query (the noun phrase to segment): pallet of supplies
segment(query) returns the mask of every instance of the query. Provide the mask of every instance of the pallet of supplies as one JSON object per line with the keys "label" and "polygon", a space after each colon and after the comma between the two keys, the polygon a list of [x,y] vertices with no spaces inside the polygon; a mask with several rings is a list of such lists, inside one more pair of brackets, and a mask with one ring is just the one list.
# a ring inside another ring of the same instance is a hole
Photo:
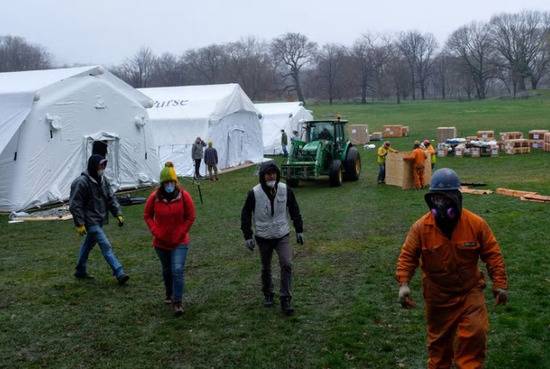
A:
{"label": "pallet of supplies", "polygon": [[[403,137],[404,135],[404,127],[406,126],[400,125],[384,125],[383,128],[383,137],[386,138],[396,138]],[[408,136],[408,127],[405,129]]]}
{"label": "pallet of supplies", "polygon": [[544,138],[544,143],[543,150],[546,152],[550,152],[550,131],[549,133],[545,133]]}
{"label": "pallet of supplies", "polygon": [[406,137],[409,136],[409,132],[410,132],[409,126],[403,126],[402,129],[402,136]]}
{"label": "pallet of supplies", "polygon": [[[412,152],[401,152],[395,153],[389,152],[386,158],[386,173],[385,182],[386,184],[400,187],[405,190],[414,188],[414,183],[412,163],[411,161],[404,161],[403,158],[410,155]],[[430,182],[432,173],[431,168],[431,158],[427,155],[425,162],[424,181],[427,186]]]}
{"label": "pallet of supplies", "polygon": [[513,139],[520,139],[524,138],[523,135],[523,133],[518,131],[512,131],[510,132],[500,132],[499,136],[501,141],[505,141]]}
{"label": "pallet of supplies", "polygon": [[364,125],[354,124],[353,125],[349,125],[348,127],[350,134],[350,139],[352,144],[357,145],[363,145],[369,143],[369,140],[368,125]]}
{"label": "pallet of supplies", "polygon": [[505,153],[510,155],[519,154],[525,154],[530,153],[531,148],[529,144],[529,140],[525,139],[516,139],[514,140],[509,140],[504,142],[504,149]]}
{"label": "pallet of supplies", "polygon": [[494,131],[492,130],[486,130],[482,131],[477,131],[477,138],[483,140],[487,141],[490,140],[494,140],[495,136]]}
{"label": "pallet of supplies", "polygon": [[438,143],[437,148],[437,156],[440,157],[444,157],[448,156],[449,152],[450,145],[446,143]]}
{"label": "pallet of supplies", "polygon": [[372,141],[381,141],[383,137],[383,136],[382,132],[372,132],[374,133],[370,134],[369,139]]}
{"label": "pallet of supplies", "polygon": [[528,138],[531,140],[544,140],[544,138],[545,134],[549,132],[548,130],[530,130],[528,134]]}
{"label": "pallet of supplies", "polygon": [[544,147],[544,140],[529,140],[529,144],[532,150],[533,149],[543,149]]}
{"label": "pallet of supplies", "polygon": [[457,136],[457,132],[456,127],[438,127],[437,130],[437,142],[439,143],[443,143],[447,141],[449,139],[456,138]]}

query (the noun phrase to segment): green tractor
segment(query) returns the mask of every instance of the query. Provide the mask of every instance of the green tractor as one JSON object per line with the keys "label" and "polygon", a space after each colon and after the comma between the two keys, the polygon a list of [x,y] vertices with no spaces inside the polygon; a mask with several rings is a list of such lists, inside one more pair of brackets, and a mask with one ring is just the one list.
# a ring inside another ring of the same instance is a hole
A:
{"label": "green tractor", "polygon": [[359,179],[361,168],[361,161],[359,152],[346,137],[345,128],[347,121],[338,119],[334,120],[317,120],[304,122],[302,127],[303,131],[302,140],[293,140],[287,162],[282,165],[282,174],[289,186],[298,186],[300,180],[316,180],[327,175],[331,186],[340,186],[344,180],[355,181]]}

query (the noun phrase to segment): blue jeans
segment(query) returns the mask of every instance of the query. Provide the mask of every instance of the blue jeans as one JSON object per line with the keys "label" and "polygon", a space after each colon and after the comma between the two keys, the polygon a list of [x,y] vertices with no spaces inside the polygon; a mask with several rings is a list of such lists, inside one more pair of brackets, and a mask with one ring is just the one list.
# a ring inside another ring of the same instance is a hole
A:
{"label": "blue jeans", "polygon": [[172,298],[173,302],[178,303],[182,302],[184,287],[184,275],[185,263],[188,250],[188,245],[181,244],[172,250],[166,250],[155,248],[155,250],[161,263],[163,279],[167,298]]}
{"label": "blue jeans", "polygon": [[118,278],[124,274],[123,267],[115,255],[111,245],[101,225],[93,225],[86,228],[87,233],[86,237],[81,246],[78,260],[76,268],[76,273],[82,275],[86,274],[86,266],[89,254],[97,242],[99,246],[104,258],[111,268],[114,276]]}
{"label": "blue jeans", "polygon": [[286,156],[284,157],[288,156],[287,145],[282,145],[283,156]]}
{"label": "blue jeans", "polygon": [[385,181],[385,164],[379,164],[378,182],[379,183],[381,183]]}

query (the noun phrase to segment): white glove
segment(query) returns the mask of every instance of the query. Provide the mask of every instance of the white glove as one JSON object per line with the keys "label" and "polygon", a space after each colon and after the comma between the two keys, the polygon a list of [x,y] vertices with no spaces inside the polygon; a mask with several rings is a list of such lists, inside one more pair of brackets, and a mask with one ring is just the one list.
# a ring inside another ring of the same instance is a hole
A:
{"label": "white glove", "polygon": [[253,251],[255,246],[255,242],[253,238],[245,240],[245,247],[246,247],[251,251]]}
{"label": "white glove", "polygon": [[405,308],[412,308],[416,305],[415,304],[411,297],[410,298],[411,293],[410,289],[408,285],[408,284],[405,283],[400,286],[399,291],[399,301],[402,307]]}

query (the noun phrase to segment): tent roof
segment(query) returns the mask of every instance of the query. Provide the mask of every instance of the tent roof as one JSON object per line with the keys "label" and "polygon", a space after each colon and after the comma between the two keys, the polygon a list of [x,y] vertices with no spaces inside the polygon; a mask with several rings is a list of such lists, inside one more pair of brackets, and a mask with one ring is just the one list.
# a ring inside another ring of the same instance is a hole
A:
{"label": "tent roof", "polygon": [[98,76],[107,81],[127,96],[136,101],[145,107],[149,107],[151,103],[150,99],[100,66],[86,66],[82,67],[42,70],[0,73],[0,95],[28,93],[35,93],[54,84],[70,78],[88,76]]}
{"label": "tent roof", "polygon": [[221,84],[217,85],[188,86],[168,87],[148,88],[138,89],[156,102],[152,108],[148,110],[151,120],[169,120],[202,119],[220,120],[225,116],[236,112],[243,111],[258,113],[252,102],[238,84]]}
{"label": "tent roof", "polygon": [[260,111],[262,115],[266,116],[267,115],[277,115],[288,114],[292,113],[294,115],[299,109],[303,108],[303,104],[300,102],[277,102],[273,103],[259,103],[255,104],[256,108]]}

